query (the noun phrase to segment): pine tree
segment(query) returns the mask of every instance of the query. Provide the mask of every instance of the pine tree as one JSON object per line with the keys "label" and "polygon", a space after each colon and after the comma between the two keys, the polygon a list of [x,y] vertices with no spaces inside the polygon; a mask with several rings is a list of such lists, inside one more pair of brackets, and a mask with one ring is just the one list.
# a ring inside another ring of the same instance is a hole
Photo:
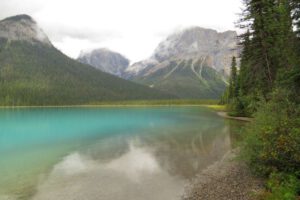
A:
{"label": "pine tree", "polygon": [[237,66],[236,57],[232,57],[231,71],[229,87],[229,99],[232,99],[238,96],[238,83],[237,70]]}
{"label": "pine tree", "polygon": [[[268,93],[271,92],[275,85],[278,71],[281,70],[289,70],[296,64],[296,55],[294,49],[294,43],[295,35],[292,28],[291,6],[290,5],[289,0],[245,0],[244,2],[246,7],[241,24],[242,29],[247,27],[248,31],[245,35],[243,46],[252,50],[244,50],[241,60],[242,60],[241,76],[246,75],[245,72],[250,73],[246,76],[249,78],[241,77],[242,91],[247,95],[252,92],[255,92],[252,89],[256,90],[266,98]],[[251,82],[250,89],[246,86]]]}
{"label": "pine tree", "polygon": [[295,29],[296,39],[294,40],[294,44],[296,52],[297,58],[298,58],[296,62],[297,62],[292,71],[293,72],[288,73],[287,76],[288,77],[283,77],[283,79],[287,80],[287,85],[286,83],[287,88],[288,88],[292,89],[294,94],[296,94],[295,97],[295,102],[296,100],[299,104],[300,102],[300,98],[298,94],[300,93],[300,0],[290,0],[290,6],[292,11],[292,15],[293,23]]}
{"label": "pine tree", "polygon": [[240,90],[241,95],[246,95],[250,93],[251,90],[252,92],[255,86],[256,77],[252,70],[251,65],[251,53],[252,49],[251,48],[250,31],[249,30],[244,34],[243,34],[240,36],[241,40],[241,45],[243,48],[243,49],[240,56],[241,56],[240,66],[239,75],[238,77]]}

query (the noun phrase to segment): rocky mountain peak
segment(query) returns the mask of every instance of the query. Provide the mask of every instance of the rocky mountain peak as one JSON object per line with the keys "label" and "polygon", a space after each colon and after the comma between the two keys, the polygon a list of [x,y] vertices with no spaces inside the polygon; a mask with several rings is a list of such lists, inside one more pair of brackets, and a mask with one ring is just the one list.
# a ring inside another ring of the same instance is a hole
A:
{"label": "rocky mountain peak", "polygon": [[164,62],[170,60],[189,60],[191,59],[195,61],[205,57],[211,60],[210,68],[211,67],[225,75],[229,75],[230,71],[231,60],[233,56],[238,56],[240,50],[238,46],[238,42],[237,33],[234,31],[218,32],[215,30],[198,27],[191,27],[175,33],[174,33],[169,36],[158,45],[153,54],[148,60],[142,61],[134,64],[127,69],[128,77],[138,75],[147,69],[151,68],[156,65]]}
{"label": "rocky mountain peak", "polygon": [[215,55],[219,52],[224,51],[230,51],[235,49],[237,44],[237,33],[234,31],[229,31],[221,33],[211,29],[207,29],[199,27],[192,27],[171,35],[164,41],[161,42],[156,49],[152,57],[161,62],[175,56],[189,56],[192,54],[201,54],[201,56]]}
{"label": "rocky mountain peak", "polygon": [[47,36],[40,27],[39,27],[34,19],[28,15],[22,14],[24,15],[18,15],[4,19],[4,20],[0,21],[0,38],[6,38],[11,41],[28,41],[32,43],[39,42],[40,42],[47,45],[51,45],[51,43]]}
{"label": "rocky mountain peak", "polygon": [[100,49],[95,49],[91,51],[82,51],[79,56],[77,60],[85,64],[88,64],[102,71],[121,77],[128,66],[130,62],[127,58],[119,53],[110,50],[106,48],[98,48]]}
{"label": "rocky mountain peak", "polygon": [[4,19],[3,21],[14,21],[27,20],[32,22],[35,23],[35,22],[32,17],[26,14],[19,14],[21,15],[12,16]]}

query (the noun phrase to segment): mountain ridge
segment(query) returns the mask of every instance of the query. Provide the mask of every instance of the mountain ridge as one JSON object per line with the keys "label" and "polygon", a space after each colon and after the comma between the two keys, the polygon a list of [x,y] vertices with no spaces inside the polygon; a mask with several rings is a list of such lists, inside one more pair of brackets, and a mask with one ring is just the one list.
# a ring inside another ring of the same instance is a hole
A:
{"label": "mountain ridge", "polygon": [[179,31],[168,36],[165,40],[161,41],[154,51],[150,58],[133,64],[126,70],[128,78],[138,76],[139,72],[150,66],[156,65],[166,60],[171,59],[177,58],[186,59],[203,57],[206,56],[211,57],[212,61],[212,67],[221,72],[225,75],[229,75],[230,71],[231,57],[233,56],[238,57],[240,50],[238,46],[238,40],[236,31],[231,31],[219,32],[212,29],[208,29],[200,27],[192,27]]}
{"label": "mountain ridge", "polygon": [[[122,79],[96,69],[88,65],[82,64],[68,57],[54,47],[49,40],[41,40],[38,36],[39,30],[42,31],[32,19],[26,16],[16,16],[0,21],[0,31],[1,29],[0,42],[0,105],[8,106],[25,105],[67,105],[95,103],[100,101],[127,100],[164,99],[176,98],[174,96],[128,81]],[[12,31],[15,33],[21,33],[12,36],[8,35]]]}

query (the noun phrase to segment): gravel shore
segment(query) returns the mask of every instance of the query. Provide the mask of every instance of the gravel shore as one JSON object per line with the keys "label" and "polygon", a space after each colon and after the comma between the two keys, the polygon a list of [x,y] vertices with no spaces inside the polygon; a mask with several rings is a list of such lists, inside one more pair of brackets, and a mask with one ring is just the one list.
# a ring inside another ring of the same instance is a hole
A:
{"label": "gravel shore", "polygon": [[224,118],[237,120],[241,121],[250,122],[254,119],[246,117],[235,117],[229,116],[227,112],[222,112],[221,111],[217,112],[218,115]]}
{"label": "gravel shore", "polygon": [[184,200],[255,200],[255,193],[260,192],[263,186],[262,181],[252,175],[251,174],[248,167],[243,163],[239,161],[235,160],[237,150],[233,150],[225,155],[222,160],[217,162],[209,167],[203,171],[186,187],[185,191],[186,191],[182,198]]}

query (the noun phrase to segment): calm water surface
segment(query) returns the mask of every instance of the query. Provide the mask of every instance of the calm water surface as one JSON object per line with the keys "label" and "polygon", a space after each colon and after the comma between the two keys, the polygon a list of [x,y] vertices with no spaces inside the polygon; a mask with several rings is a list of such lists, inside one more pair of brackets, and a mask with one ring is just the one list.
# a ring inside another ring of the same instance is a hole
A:
{"label": "calm water surface", "polygon": [[149,107],[145,108],[41,108],[19,109],[0,109],[0,200],[28,199],[33,200],[94,200],[98,199],[111,200],[154,200],[179,199],[187,182],[203,169],[221,159],[224,154],[232,148],[232,135],[239,132],[241,124],[233,123],[217,116],[213,111],[200,107]]}

